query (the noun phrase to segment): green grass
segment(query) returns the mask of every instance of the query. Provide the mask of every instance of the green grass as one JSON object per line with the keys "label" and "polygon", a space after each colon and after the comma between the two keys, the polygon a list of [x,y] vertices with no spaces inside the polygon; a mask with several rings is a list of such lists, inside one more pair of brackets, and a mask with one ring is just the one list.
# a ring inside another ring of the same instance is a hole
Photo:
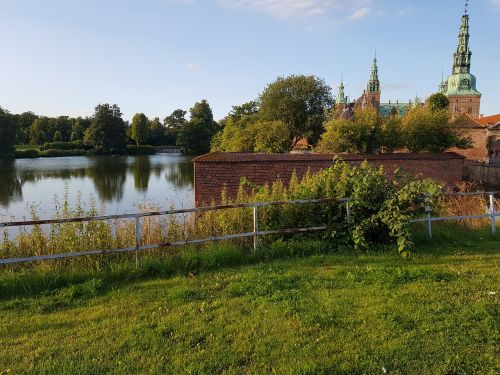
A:
{"label": "green grass", "polygon": [[288,245],[279,244],[263,250],[261,256],[244,256],[232,246],[209,247],[204,254],[189,250],[183,255],[141,261],[140,270],[134,270],[130,264],[56,276],[53,269],[0,273],[0,286],[4,291],[0,301],[0,373],[66,374],[193,373],[365,374],[382,374],[385,370],[390,374],[494,374],[500,371],[498,346],[499,332],[499,242],[484,231],[465,236],[437,230],[433,243],[418,235],[418,246],[410,260],[402,258],[393,251],[383,250],[369,254],[329,253],[322,243],[309,241]]}
{"label": "green grass", "polygon": [[15,145],[16,151],[37,150],[40,150],[41,146],[42,145]]}

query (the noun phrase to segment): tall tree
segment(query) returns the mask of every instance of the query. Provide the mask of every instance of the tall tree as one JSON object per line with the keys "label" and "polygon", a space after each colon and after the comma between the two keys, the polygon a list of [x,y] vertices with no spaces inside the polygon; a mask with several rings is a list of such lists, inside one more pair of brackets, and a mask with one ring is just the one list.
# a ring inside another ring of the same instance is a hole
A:
{"label": "tall tree", "polygon": [[218,130],[218,124],[213,119],[213,114],[211,108],[206,100],[202,100],[201,102],[197,102],[190,110],[190,121],[183,125],[178,134],[177,143],[183,153],[193,155],[197,155],[209,152],[212,139]]}
{"label": "tall tree", "polygon": [[0,106],[0,159],[10,159],[14,158],[15,154],[15,149],[14,145],[16,139],[17,127],[12,115],[5,110],[3,110]]}
{"label": "tall tree", "polygon": [[381,150],[383,135],[382,120],[376,110],[370,108],[356,111],[353,119],[335,118],[325,125],[326,131],[322,134],[321,139],[318,145],[319,150],[333,152],[347,152],[376,153]]}
{"label": "tall tree", "polygon": [[85,136],[85,143],[86,143],[92,146],[99,152],[109,153],[108,152],[121,154],[126,152],[126,128],[120,109],[116,104],[112,105],[108,104],[100,104],[95,108],[95,112],[90,126],[87,130]]}
{"label": "tall tree", "polygon": [[164,124],[166,128],[179,130],[187,121],[185,117],[187,113],[187,112],[181,109],[176,109],[178,110],[173,111],[171,115],[167,116],[164,120]]}
{"label": "tall tree", "polygon": [[436,93],[434,94],[433,94],[428,98],[427,103],[429,107],[432,111],[437,111],[441,110],[448,109],[450,104],[449,100],[444,94],[440,93]]}
{"label": "tall tree", "polygon": [[147,141],[149,133],[148,122],[148,118],[142,113],[138,113],[133,116],[131,128],[130,133],[131,138],[135,141],[137,145],[143,144]]}
{"label": "tall tree", "polygon": [[464,136],[461,131],[450,123],[450,115],[448,109],[434,110],[424,107],[415,107],[407,114],[403,120],[403,131],[407,147],[410,151],[417,152],[423,152],[427,151],[434,152],[442,152],[452,147],[466,149],[471,147],[471,139]]}
{"label": "tall tree", "polygon": [[332,109],[333,101],[330,87],[321,79],[314,76],[293,75],[285,78],[280,77],[274,82],[268,85],[260,97],[260,113],[264,120],[273,121],[281,121],[287,126],[290,136],[290,140],[293,147],[301,138],[307,138],[310,143],[314,144],[319,140],[328,111]]}

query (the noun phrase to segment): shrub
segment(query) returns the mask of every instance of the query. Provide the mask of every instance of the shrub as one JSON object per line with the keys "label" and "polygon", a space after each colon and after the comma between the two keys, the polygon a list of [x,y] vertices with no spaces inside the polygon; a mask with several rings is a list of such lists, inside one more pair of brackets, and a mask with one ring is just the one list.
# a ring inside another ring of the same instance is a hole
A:
{"label": "shrub", "polygon": [[138,146],[134,145],[127,145],[127,154],[132,155],[152,155],[156,153],[155,147],[154,146],[146,145],[142,145]]}
{"label": "shrub", "polygon": [[74,142],[69,142],[57,141],[59,142],[54,142],[46,143],[42,146],[41,146],[40,150],[44,151],[47,150],[70,150],[79,149],[83,148],[81,144]]}
{"label": "shrub", "polygon": [[26,150],[16,150],[15,153],[15,157],[16,159],[29,158],[38,158],[40,157],[40,153],[38,150],[34,149],[28,149]]}
{"label": "shrub", "polygon": [[40,156],[45,157],[54,157],[73,156],[83,156],[87,154],[86,150],[78,149],[67,150],[53,149],[47,149],[49,150],[42,151],[40,152]]}

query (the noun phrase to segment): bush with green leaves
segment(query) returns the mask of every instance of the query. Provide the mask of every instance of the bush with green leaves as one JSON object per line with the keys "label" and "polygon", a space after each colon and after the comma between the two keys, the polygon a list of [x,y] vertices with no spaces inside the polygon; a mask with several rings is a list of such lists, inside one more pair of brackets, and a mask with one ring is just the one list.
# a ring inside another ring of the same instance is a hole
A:
{"label": "bush with green leaves", "polygon": [[294,176],[287,188],[281,181],[261,187],[255,186],[248,181],[243,181],[237,200],[239,202],[296,200],[301,199],[338,198],[350,197],[349,209],[351,215],[347,216],[345,203],[334,204],[330,203],[268,207],[263,207],[259,212],[262,229],[292,228],[325,224],[331,227],[329,235],[339,246],[352,246],[357,250],[367,250],[378,244],[395,244],[402,255],[407,256],[412,246],[410,235],[410,219],[421,217],[425,214],[425,198],[427,193],[432,208],[437,210],[442,199],[442,186],[433,180],[427,179],[422,180],[397,171],[389,178],[382,167],[376,168],[365,163],[357,167],[351,166],[344,162],[337,160],[332,167],[315,174],[307,173],[301,181]]}
{"label": "bush with green leaves", "polygon": [[150,145],[138,145],[140,146],[132,145],[127,145],[127,154],[130,155],[153,155],[157,152],[156,151],[155,147]]}

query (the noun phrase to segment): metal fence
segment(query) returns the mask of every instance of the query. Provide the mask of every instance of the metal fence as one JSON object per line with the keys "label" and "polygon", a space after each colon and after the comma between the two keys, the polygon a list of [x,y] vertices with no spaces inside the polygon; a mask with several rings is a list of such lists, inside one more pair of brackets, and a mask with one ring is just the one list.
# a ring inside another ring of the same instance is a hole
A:
{"label": "metal fence", "polygon": [[[135,246],[123,248],[93,250],[16,258],[0,259],[0,265],[4,265],[28,262],[96,255],[101,255],[115,253],[123,253],[136,252],[136,262],[139,251],[152,250],[167,247],[180,246],[233,239],[253,237],[254,251],[258,251],[259,237],[274,234],[288,234],[313,232],[326,230],[330,227],[325,225],[321,226],[300,228],[291,228],[265,231],[259,230],[259,207],[328,203],[326,202],[346,203],[346,217],[350,218],[350,206],[351,198],[336,199],[331,197],[324,199],[302,200],[271,202],[263,202],[193,208],[189,209],[148,212],[129,214],[43,220],[4,222],[0,223],[0,228],[53,224],[128,219],[135,220]],[[147,217],[206,212],[211,211],[230,209],[235,208],[253,208],[253,231],[251,232],[224,235],[191,240],[175,241],[156,244],[141,245],[141,219]],[[500,216],[500,212],[496,212],[494,195],[500,192],[476,192],[472,193],[450,193],[446,196],[476,196],[481,195],[489,197],[488,212],[484,214],[460,216],[432,217],[429,194],[425,196],[426,208],[426,217],[412,220],[411,223],[427,223],[428,236],[432,239],[432,223],[439,221],[452,221],[470,219],[490,219],[492,233],[496,234],[496,218]]]}
{"label": "metal fence", "polygon": [[483,214],[459,216],[436,217],[432,217],[431,214],[430,199],[427,193],[425,199],[426,207],[425,205],[426,217],[424,218],[416,219],[409,221],[412,223],[426,223],[428,235],[432,240],[432,222],[445,221],[456,221],[470,219],[490,219],[491,223],[491,230],[493,235],[495,235],[497,229],[496,218],[500,216],[500,212],[496,211],[495,195],[500,194],[499,190],[489,192],[475,192],[453,193],[446,193],[445,196],[487,196],[489,199],[487,212]]}
{"label": "metal fence", "polygon": [[[258,250],[259,236],[275,234],[285,234],[302,233],[320,231],[328,229],[328,226],[321,226],[301,228],[292,228],[263,231],[259,230],[259,216],[258,211],[259,207],[290,205],[316,204],[329,202],[346,203],[346,214],[348,218],[350,214],[349,205],[350,198],[334,199],[336,198],[325,198],[323,199],[265,202],[261,202],[215,206],[163,211],[147,212],[132,214],[113,215],[73,218],[27,221],[17,221],[0,223],[0,228],[53,224],[128,219],[135,220],[135,246],[123,248],[92,250],[76,252],[52,254],[20,258],[0,259],[0,265],[14,264],[18,263],[85,256],[118,253],[136,252],[136,262],[138,252],[141,251],[158,249],[164,247],[182,246],[190,244],[199,244],[209,242],[233,239],[253,237],[254,252]],[[141,219],[147,217],[194,213],[200,213],[235,208],[253,208],[253,232],[232,234],[191,240],[177,241],[155,244],[141,245]]]}

